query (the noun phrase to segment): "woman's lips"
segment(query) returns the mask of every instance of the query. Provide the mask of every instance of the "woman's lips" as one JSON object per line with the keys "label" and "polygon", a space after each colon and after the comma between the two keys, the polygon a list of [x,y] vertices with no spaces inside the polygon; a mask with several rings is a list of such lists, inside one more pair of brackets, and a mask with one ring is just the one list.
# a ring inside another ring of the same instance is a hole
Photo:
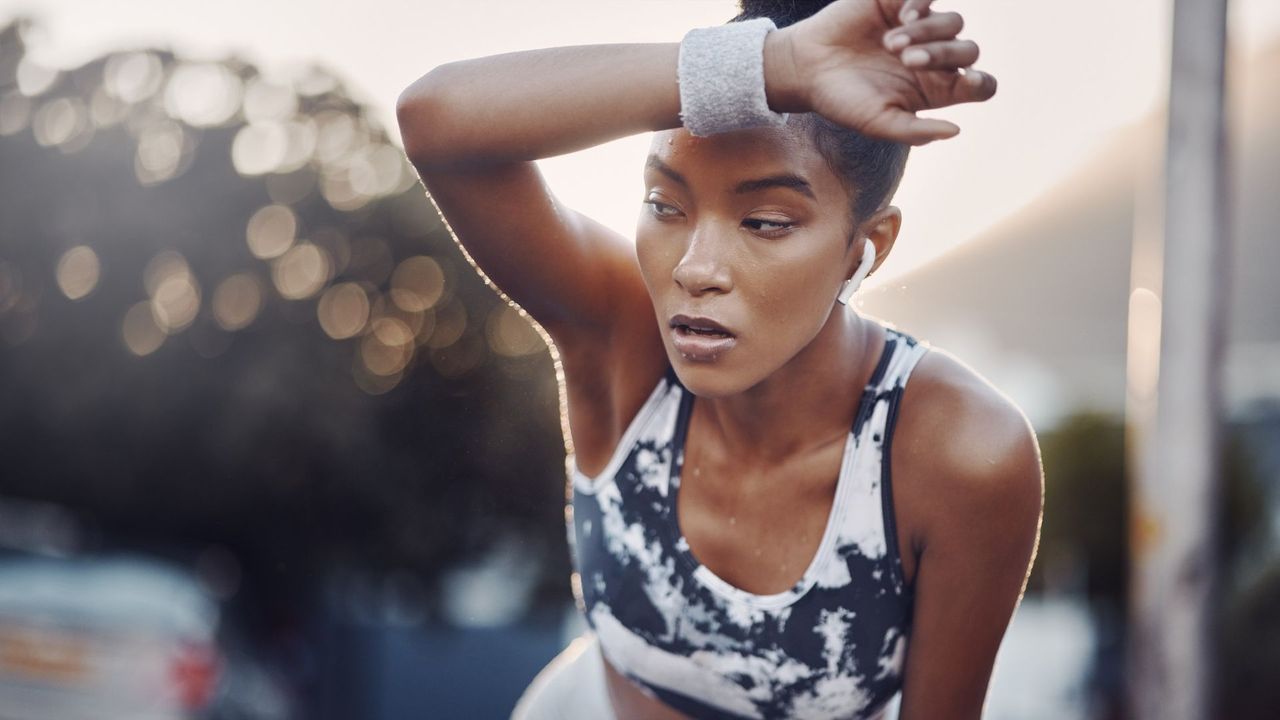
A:
{"label": "woman's lips", "polygon": [[736,336],[727,328],[710,317],[676,314],[669,319],[670,331],[675,349],[687,360],[698,362],[709,362],[717,359],[736,344]]}
{"label": "woman's lips", "polygon": [[687,360],[698,362],[712,362],[736,345],[736,336],[721,334],[704,334],[690,329],[684,325],[675,325],[670,331],[675,349]]}
{"label": "woman's lips", "polygon": [[683,314],[675,314],[669,321],[670,327],[685,326],[688,328],[700,331],[717,332],[724,335],[734,335],[731,331],[718,322],[711,318],[704,316],[690,316]]}

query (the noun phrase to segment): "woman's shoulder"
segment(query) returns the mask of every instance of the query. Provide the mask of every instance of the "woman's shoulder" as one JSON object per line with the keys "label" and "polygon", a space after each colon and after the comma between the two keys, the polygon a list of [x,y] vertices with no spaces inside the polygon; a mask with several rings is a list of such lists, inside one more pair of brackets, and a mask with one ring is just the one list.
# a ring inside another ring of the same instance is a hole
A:
{"label": "woman's shoulder", "polygon": [[1031,515],[1038,519],[1043,487],[1039,448],[1034,429],[1020,408],[981,374],[945,349],[931,345],[914,369],[900,401],[894,444],[895,485],[909,483],[919,501],[923,532],[940,523],[966,522],[976,513],[986,521],[1025,523]]}
{"label": "woman's shoulder", "polygon": [[903,410],[910,408],[899,421],[939,435],[936,451],[946,450],[958,455],[951,460],[958,462],[979,454],[982,464],[988,465],[993,450],[1034,440],[1034,431],[1028,419],[1015,402],[972,367],[944,348],[929,344],[928,351],[919,360],[903,393]]}

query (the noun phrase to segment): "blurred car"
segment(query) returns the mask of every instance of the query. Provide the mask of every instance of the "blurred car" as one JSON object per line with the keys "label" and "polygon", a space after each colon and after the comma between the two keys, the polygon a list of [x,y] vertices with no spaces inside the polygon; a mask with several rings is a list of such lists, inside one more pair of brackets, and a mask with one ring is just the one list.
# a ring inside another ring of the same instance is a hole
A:
{"label": "blurred car", "polygon": [[289,716],[283,694],[250,658],[225,646],[221,608],[196,575],[186,569],[141,556],[65,558],[22,556],[0,558],[0,716],[6,720],[63,720],[128,718],[132,720],[176,720],[222,718],[276,718]]}

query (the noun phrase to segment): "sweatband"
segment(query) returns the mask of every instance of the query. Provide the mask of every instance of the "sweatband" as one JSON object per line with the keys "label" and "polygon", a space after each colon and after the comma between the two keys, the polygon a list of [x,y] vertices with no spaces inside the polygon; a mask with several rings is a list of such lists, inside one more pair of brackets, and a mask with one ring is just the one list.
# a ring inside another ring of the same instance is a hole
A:
{"label": "sweatband", "polygon": [[722,132],[758,126],[780,126],[786,124],[788,113],[776,113],[769,108],[765,91],[763,53],[766,33],[777,29],[773,19],[762,17],[688,31],[680,44],[678,58],[678,81],[681,105],[680,114],[683,125],[695,136],[706,136]]}

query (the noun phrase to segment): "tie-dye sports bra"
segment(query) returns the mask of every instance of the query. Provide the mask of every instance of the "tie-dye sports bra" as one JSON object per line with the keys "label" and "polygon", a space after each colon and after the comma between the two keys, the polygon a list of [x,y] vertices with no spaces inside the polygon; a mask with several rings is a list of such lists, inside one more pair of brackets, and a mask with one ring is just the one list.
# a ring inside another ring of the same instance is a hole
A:
{"label": "tie-dye sports bra", "polygon": [[574,596],[610,663],[654,697],[693,718],[876,718],[901,687],[914,591],[905,585],[897,543],[888,458],[900,398],[910,372],[929,345],[886,325],[886,345],[864,392],[845,448],[834,501],[820,546],[800,580],[789,590],[767,596],[746,592],[720,578],[694,558],[679,526],[675,509],[692,397],[670,367],[628,427],[606,469],[595,479],[579,472],[571,456],[567,462],[572,479],[572,501],[567,526],[575,567],[572,581]]}

